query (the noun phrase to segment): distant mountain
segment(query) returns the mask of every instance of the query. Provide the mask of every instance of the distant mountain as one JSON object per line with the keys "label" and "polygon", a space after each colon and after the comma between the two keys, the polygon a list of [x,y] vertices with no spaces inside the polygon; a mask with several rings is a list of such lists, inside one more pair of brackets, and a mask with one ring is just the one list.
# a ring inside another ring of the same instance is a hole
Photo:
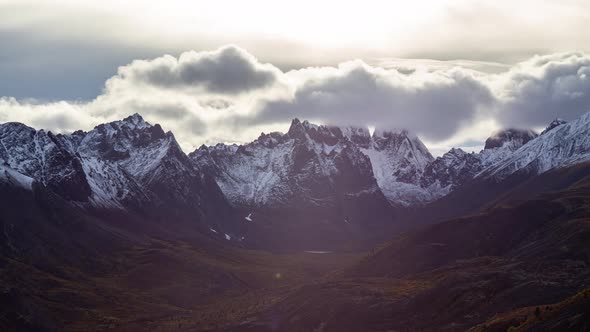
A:
{"label": "distant mountain", "polygon": [[220,220],[230,219],[231,208],[215,183],[197,170],[189,159],[181,150],[172,133],[165,133],[159,125],[152,125],[144,121],[140,115],[135,114],[122,120],[100,125],[88,132],[78,131],[68,135],[56,134],[31,128],[19,123],[0,124],[0,160],[5,174],[9,174],[12,178],[27,177],[50,189],[64,199],[94,210],[119,210],[139,213],[149,218],[171,222],[175,219],[191,221],[206,230],[212,225],[219,227]]}
{"label": "distant mountain", "polygon": [[321,126],[294,119],[287,134],[277,133],[263,134],[254,142],[240,146],[219,144],[211,147],[202,146],[189,155],[200,168],[212,173],[226,196],[236,205],[257,206],[274,206],[285,204],[298,196],[297,204],[333,204],[335,197],[328,192],[331,187],[344,185],[347,195],[364,195],[381,191],[394,204],[409,205],[429,201],[432,195],[418,186],[419,181],[425,166],[434,159],[421,141],[406,131],[376,131],[371,136],[367,128]]}
{"label": "distant mountain", "polygon": [[430,188],[426,189],[420,186],[420,180],[427,165],[433,161],[433,157],[419,138],[405,130],[389,131],[376,129],[372,136],[366,138],[365,143],[360,141],[361,151],[369,157],[373,168],[374,175],[382,191],[392,204],[406,206],[425,203],[437,197],[439,190]]}
{"label": "distant mountain", "polygon": [[[531,197],[542,192],[563,189],[563,183],[569,182],[571,174],[560,178],[548,178],[542,175],[550,171],[583,163],[590,160],[589,142],[590,112],[575,120],[568,123],[562,120],[553,121],[540,135],[530,139],[533,135],[520,134],[515,137],[526,138],[517,140],[518,144],[504,144],[503,146],[484,150],[478,154],[470,154],[470,157],[463,156],[456,168],[465,180],[448,194],[430,203],[412,215],[403,216],[405,220],[419,221],[428,223],[437,222],[467,214],[474,213],[498,203]],[[500,135],[506,137],[511,135]]]}
{"label": "distant mountain", "polygon": [[[430,203],[426,208],[420,211],[415,219],[427,221],[438,221],[474,212],[498,202],[529,197],[534,193],[561,189],[560,179],[547,179],[541,175],[549,171],[584,163],[590,160],[590,112],[575,120],[568,123],[562,120],[555,120],[545,129],[541,135],[535,136],[523,132],[517,136],[516,144],[512,143],[490,149],[485,149],[478,154],[471,154],[476,158],[465,157],[465,160],[476,159],[461,164],[456,168],[468,174],[461,183],[448,194],[436,201]],[[569,180],[565,177],[561,182]],[[500,135],[506,137],[511,135]]]}
{"label": "distant mountain", "polygon": [[[295,245],[307,245],[324,248],[330,243],[347,243],[360,236],[366,236],[369,227],[377,225],[381,228],[386,227],[391,220],[390,206],[380,189],[374,176],[370,159],[362,151],[357,143],[366,138],[364,134],[350,128],[343,129],[330,126],[319,126],[294,119],[287,134],[276,133],[264,134],[251,143],[239,146],[219,144],[211,147],[202,146],[189,155],[198,169],[214,177],[222,191],[234,206],[244,211],[244,217],[252,213],[254,221],[248,227],[248,237],[264,237],[266,241],[278,241],[283,244],[291,242]],[[272,220],[283,220],[280,224]]]}
{"label": "distant mountain", "polygon": [[358,147],[347,139],[339,128],[314,125],[295,119],[287,134],[275,133],[263,134],[254,142],[240,146],[219,144],[212,147],[203,146],[189,155],[196,165],[205,172],[213,174],[222,190],[232,203],[238,206],[256,207],[261,206],[278,207],[288,205],[297,205],[302,207],[333,206],[338,205],[339,195],[364,195],[379,194],[379,189],[373,177],[369,160],[361,152]]}
{"label": "distant mountain", "polygon": [[[199,230],[211,236],[259,247],[305,246],[322,247],[345,243],[353,247],[374,242],[374,236],[384,236],[383,230],[397,228],[396,215],[400,209],[439,205],[449,211],[460,206],[453,199],[464,202],[458,213],[476,210],[512,186],[505,179],[527,177],[590,159],[589,114],[569,123],[554,120],[540,136],[530,130],[510,129],[499,131],[487,139],[484,149],[478,153],[468,153],[455,148],[435,160],[418,137],[405,130],[376,130],[371,134],[367,128],[316,125],[294,118],[287,133],[262,134],[253,142],[242,145],[202,146],[187,156],[180,148],[172,133],[163,131],[160,126],[147,123],[139,114],[121,120],[100,125],[88,132],[79,131],[65,135],[34,129],[19,123],[0,124],[0,149],[1,181],[27,186],[34,181],[66,200],[92,211],[119,211],[136,214],[161,222],[194,223]],[[485,187],[484,194],[473,195],[473,191],[481,191]],[[397,219],[411,220],[400,214]],[[440,218],[451,214],[440,212]]]}
{"label": "distant mountain", "polygon": [[428,188],[438,185],[442,189],[437,198],[441,197],[469,182],[481,174],[481,172],[513,154],[517,150],[531,140],[537,137],[537,134],[530,130],[514,129],[505,129],[497,132],[487,139],[483,150],[478,153],[467,153],[460,149],[453,148],[442,156],[437,158],[426,167],[424,174],[421,180],[421,186]]}
{"label": "distant mountain", "polygon": [[568,123],[553,123],[537,138],[529,142],[510,156],[498,162],[485,171],[481,176],[493,177],[498,179],[502,179],[519,171],[525,171],[534,174],[539,174],[555,168],[567,166],[585,161],[590,160],[590,113],[587,113],[577,119]]}

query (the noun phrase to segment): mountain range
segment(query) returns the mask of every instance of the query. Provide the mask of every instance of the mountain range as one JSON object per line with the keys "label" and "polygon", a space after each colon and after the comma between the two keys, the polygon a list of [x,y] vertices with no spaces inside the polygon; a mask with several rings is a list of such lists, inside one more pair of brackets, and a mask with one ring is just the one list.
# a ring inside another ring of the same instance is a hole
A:
{"label": "mountain range", "polygon": [[287,133],[263,133],[253,142],[241,145],[202,146],[187,155],[181,149],[171,132],[164,132],[160,126],[147,123],[140,115],[135,114],[122,120],[100,125],[88,132],[78,131],[65,135],[34,129],[19,123],[0,124],[0,161],[5,181],[37,182],[66,200],[93,211],[122,211],[147,216],[152,220],[175,219],[177,223],[193,223],[199,231],[254,247],[329,249],[343,243],[350,247],[368,246],[376,241],[375,234],[383,234],[382,229],[394,229],[400,224],[395,219],[396,211],[424,206],[470,184],[485,181],[499,182],[515,173],[537,174],[590,159],[588,132],[589,114],[569,123],[556,119],[540,136],[530,130],[510,129],[499,131],[486,140],[484,149],[478,153],[469,153],[455,148],[435,159],[418,137],[405,130],[376,130],[371,134],[367,128],[316,125],[294,118]]}

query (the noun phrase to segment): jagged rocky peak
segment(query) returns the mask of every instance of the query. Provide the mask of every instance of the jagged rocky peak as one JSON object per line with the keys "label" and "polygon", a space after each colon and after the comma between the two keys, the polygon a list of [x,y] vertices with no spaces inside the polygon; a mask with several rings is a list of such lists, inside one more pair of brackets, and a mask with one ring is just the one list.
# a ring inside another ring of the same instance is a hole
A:
{"label": "jagged rocky peak", "polygon": [[95,129],[101,133],[110,136],[117,134],[131,137],[136,136],[140,136],[140,134],[148,135],[155,140],[167,136],[159,124],[152,125],[144,120],[142,116],[135,112],[134,114],[125,118],[124,119],[107,123],[96,126]]}
{"label": "jagged rocky peak", "polygon": [[298,142],[311,142],[315,150],[328,155],[349,151],[355,156],[351,159],[362,164],[361,160],[369,160],[373,175],[386,197],[392,202],[407,205],[428,200],[431,196],[420,187],[419,180],[425,167],[434,159],[420,139],[406,130],[378,129],[371,135],[368,127],[348,126],[315,125],[308,122],[294,119],[289,130],[288,136]]}
{"label": "jagged rocky peak", "polygon": [[451,148],[450,150],[441,156],[441,159],[448,160],[452,160],[457,159],[464,158],[464,156],[470,154],[459,148]]}
{"label": "jagged rocky peak", "polygon": [[259,144],[270,148],[274,147],[279,144],[284,142],[287,138],[283,133],[275,131],[267,134],[263,132],[260,135],[253,143],[255,144]]}
{"label": "jagged rocky peak", "polygon": [[98,125],[84,136],[79,142],[80,150],[87,155],[94,155],[97,153],[102,157],[109,160],[120,160],[129,158],[131,149],[140,148],[144,148],[155,142],[165,139],[177,144],[171,132],[165,133],[159,124],[152,125],[145,121],[139,114],[136,113],[126,118],[120,120]]}
{"label": "jagged rocky peak", "polygon": [[[357,129],[327,125],[318,125],[294,118],[286,135],[278,132],[262,133],[255,141],[232,148],[225,145],[219,148],[210,147],[198,149],[189,155],[199,168],[207,171],[214,175],[218,184],[229,199],[236,205],[275,206],[289,203],[289,199],[297,199],[301,204],[324,205],[335,204],[342,191],[362,195],[366,193],[378,191],[368,159],[353,142],[364,136],[366,146],[370,137],[367,129]],[[357,187],[352,186],[353,182]]]}
{"label": "jagged rocky peak", "polygon": [[32,132],[32,133],[36,132],[36,130],[22,123],[18,122],[8,122],[6,123],[0,124],[0,132],[4,133],[13,132],[11,133],[24,132]]}
{"label": "jagged rocky peak", "polygon": [[225,152],[229,152],[233,153],[236,152],[239,147],[239,145],[235,144],[236,143],[232,144],[219,143],[210,146],[203,144],[200,146],[194,151],[190,153],[189,152],[189,156],[196,153],[212,153]]}
{"label": "jagged rocky peak", "polygon": [[44,185],[49,187],[59,194],[68,199],[79,201],[86,201],[90,192],[80,161],[76,156],[66,136],[60,134],[55,135],[49,131],[41,130],[36,130],[20,123],[8,123],[0,125],[0,164],[4,164],[20,173],[37,180]]}
{"label": "jagged rocky peak", "polygon": [[541,135],[543,135],[548,132],[554,128],[566,123],[568,122],[564,120],[559,118],[555,118],[542,132]]}
{"label": "jagged rocky peak", "polygon": [[342,131],[342,135],[350,141],[358,146],[362,148],[368,148],[370,145],[372,139],[368,128],[349,126],[341,129]]}
{"label": "jagged rocky peak", "polygon": [[453,148],[438,158],[437,158],[426,167],[421,180],[421,185],[426,188],[430,187],[432,189],[440,186],[439,196],[442,196],[467,182],[477,175],[477,173],[481,171],[482,167],[481,154],[468,153],[459,148]]}
{"label": "jagged rocky peak", "polygon": [[470,181],[486,169],[507,158],[524,145],[538,136],[534,131],[522,129],[505,129],[495,133],[486,140],[484,149],[479,153],[467,153],[461,149],[453,148],[442,156],[437,158],[427,166],[421,181],[422,186],[429,187],[439,186],[446,189],[440,191],[444,195]]}
{"label": "jagged rocky peak", "polygon": [[502,147],[506,147],[513,151],[514,151],[531,140],[537,137],[539,135],[532,130],[528,129],[519,129],[511,128],[507,129],[501,130],[495,133],[486,140],[484,148],[485,150],[490,149]]}
{"label": "jagged rocky peak", "polygon": [[313,124],[306,120],[302,122],[296,118],[292,120],[291,125],[287,134],[289,138],[295,139],[297,141],[302,141],[311,140],[318,143],[324,143],[331,146],[335,145],[344,138],[341,128],[335,126],[319,125]]}
{"label": "jagged rocky peak", "polygon": [[303,124],[298,118],[294,118],[291,123],[290,127],[287,133],[291,138],[304,138],[306,133],[306,129]]}
{"label": "jagged rocky peak", "polygon": [[120,121],[116,121],[116,123],[121,123],[126,125],[131,128],[138,129],[143,129],[151,126],[152,125],[145,121],[141,115],[137,113],[135,113]]}

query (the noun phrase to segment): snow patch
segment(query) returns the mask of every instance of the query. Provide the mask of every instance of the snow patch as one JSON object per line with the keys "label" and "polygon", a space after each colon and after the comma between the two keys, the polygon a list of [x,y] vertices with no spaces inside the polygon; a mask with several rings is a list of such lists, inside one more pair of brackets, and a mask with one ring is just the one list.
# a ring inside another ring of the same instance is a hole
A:
{"label": "snow patch", "polygon": [[32,184],[34,179],[18,172],[8,167],[0,165],[0,181],[28,190],[32,191]]}

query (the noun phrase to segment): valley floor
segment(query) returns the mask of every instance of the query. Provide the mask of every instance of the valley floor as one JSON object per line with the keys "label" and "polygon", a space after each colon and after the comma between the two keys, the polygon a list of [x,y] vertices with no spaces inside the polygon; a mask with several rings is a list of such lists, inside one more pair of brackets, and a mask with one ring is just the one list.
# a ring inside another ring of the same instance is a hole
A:
{"label": "valley floor", "polygon": [[126,250],[118,254],[115,261],[108,264],[110,268],[98,277],[70,267],[56,267],[55,271],[45,271],[12,259],[3,259],[0,283],[12,289],[2,295],[4,303],[13,307],[18,318],[14,319],[9,312],[0,317],[0,323],[10,324],[16,330],[50,330],[54,328],[61,331],[136,331],[140,330],[161,331],[202,331],[222,329],[226,327],[237,326],[274,305],[303,286],[319,282],[334,273],[357,262],[365,254],[359,253],[300,253],[280,254],[236,248],[209,248],[205,249],[181,242],[153,239],[149,244]]}

